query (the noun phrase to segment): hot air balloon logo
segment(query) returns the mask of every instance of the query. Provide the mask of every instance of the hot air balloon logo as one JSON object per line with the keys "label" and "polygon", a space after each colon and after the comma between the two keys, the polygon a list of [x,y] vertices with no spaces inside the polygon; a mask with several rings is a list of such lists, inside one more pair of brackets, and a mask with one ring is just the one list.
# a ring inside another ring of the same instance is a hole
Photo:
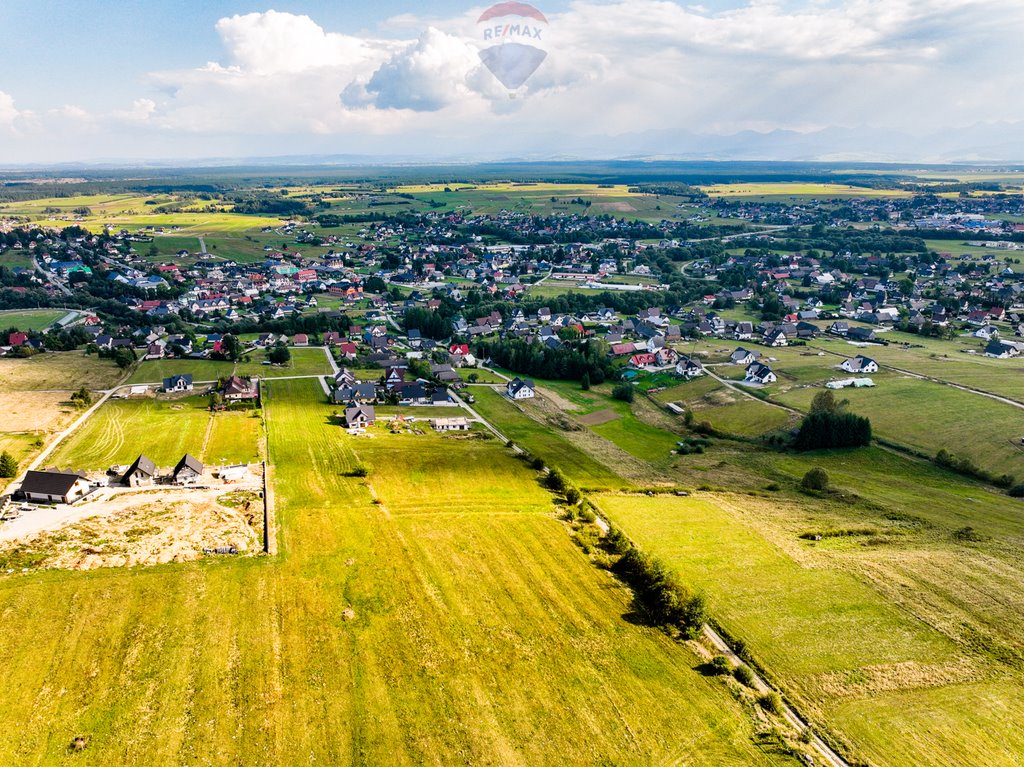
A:
{"label": "hot air balloon logo", "polygon": [[545,49],[548,20],[539,10],[528,4],[520,2],[501,2],[484,11],[478,20],[478,28],[484,46],[479,54],[484,64],[506,88],[513,91],[519,89],[538,68],[548,55]]}

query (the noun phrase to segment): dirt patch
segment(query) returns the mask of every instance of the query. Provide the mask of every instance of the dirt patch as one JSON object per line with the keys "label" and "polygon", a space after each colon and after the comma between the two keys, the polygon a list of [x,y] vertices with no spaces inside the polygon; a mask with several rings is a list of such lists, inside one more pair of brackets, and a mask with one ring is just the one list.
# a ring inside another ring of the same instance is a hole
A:
{"label": "dirt patch", "polygon": [[902,690],[944,686],[979,681],[992,675],[969,658],[962,657],[945,663],[925,664],[914,661],[909,661],[886,665],[868,666],[849,671],[824,673],[817,675],[807,682],[808,686],[819,691],[819,696],[842,699],[870,697]]}
{"label": "dirt patch", "polygon": [[624,213],[635,212],[636,208],[628,202],[623,202],[607,202],[593,203],[592,207],[598,211],[607,212],[619,212]]}
{"label": "dirt patch", "polygon": [[93,513],[61,525],[0,544],[0,570],[28,568],[86,570],[104,567],[126,567],[191,561],[207,556],[214,550],[238,552],[241,556],[261,552],[262,502],[255,491],[235,490],[225,494],[223,487],[205,490],[154,490],[122,493],[87,506]]}
{"label": "dirt patch", "polygon": [[597,426],[621,418],[620,414],[608,409],[606,409],[578,417],[579,421],[588,426]]}
{"label": "dirt patch", "polygon": [[559,409],[563,411],[575,411],[578,406],[563,397],[555,391],[547,388],[537,387],[537,393],[541,395],[555,405]]}
{"label": "dirt patch", "polygon": [[0,427],[6,432],[56,431],[71,421],[73,416],[80,413],[67,404],[72,392],[8,391],[4,391],[0,401]]}

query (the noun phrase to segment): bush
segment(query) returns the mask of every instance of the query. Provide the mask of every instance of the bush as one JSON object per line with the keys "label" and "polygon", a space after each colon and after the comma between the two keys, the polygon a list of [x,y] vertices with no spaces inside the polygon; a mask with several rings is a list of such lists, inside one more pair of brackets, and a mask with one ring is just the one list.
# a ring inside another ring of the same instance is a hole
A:
{"label": "bush", "polygon": [[541,471],[545,468],[545,464],[542,458],[538,457],[534,457],[530,462],[532,468],[537,471]]}
{"label": "bush", "polygon": [[830,480],[828,473],[823,469],[819,467],[815,467],[805,473],[800,484],[805,490],[819,491],[823,491],[828,488]]}
{"label": "bush", "polygon": [[784,711],[784,705],[781,697],[778,692],[773,691],[769,691],[758,696],[757,701],[766,711],[781,716]]}
{"label": "bush", "polygon": [[728,658],[724,655],[717,655],[712,659],[711,666],[715,673],[719,675],[728,675],[732,670],[731,664]]}
{"label": "bush", "polygon": [[612,391],[613,398],[629,403],[633,403],[635,396],[635,387],[629,382],[616,385]]}
{"label": "bush", "polygon": [[1009,489],[1007,494],[1011,497],[1016,498],[1024,498],[1024,482]]}
{"label": "bush", "polygon": [[558,493],[564,493],[568,488],[568,484],[563,474],[557,469],[551,469],[544,479],[544,483],[549,489]]}
{"label": "bush", "polygon": [[646,608],[655,623],[678,627],[691,639],[707,620],[707,599],[701,594],[692,594],[682,582],[677,574],[668,569],[662,562],[643,553],[634,547],[629,547],[613,569],[633,586],[639,602]]}
{"label": "bush", "polygon": [[570,486],[565,491],[564,495],[567,502],[571,505],[575,506],[582,500],[582,496],[578,489]]}
{"label": "bush", "polygon": [[735,679],[745,686],[753,688],[755,681],[755,677],[754,673],[750,667],[746,665],[741,665],[732,670],[733,675]]}
{"label": "bush", "polygon": [[351,469],[347,474],[347,476],[354,477],[364,477],[368,476],[369,472],[369,468],[364,464],[360,464]]}
{"label": "bush", "polygon": [[870,421],[866,418],[843,412],[815,411],[804,417],[794,445],[799,450],[808,450],[866,446],[871,443],[872,433]]}

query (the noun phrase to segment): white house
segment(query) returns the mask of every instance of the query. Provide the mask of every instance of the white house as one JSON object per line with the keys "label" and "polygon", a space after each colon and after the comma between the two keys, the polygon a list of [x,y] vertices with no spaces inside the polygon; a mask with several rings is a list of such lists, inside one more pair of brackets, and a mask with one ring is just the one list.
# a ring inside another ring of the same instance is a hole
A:
{"label": "white house", "polygon": [[876,373],[879,369],[878,364],[873,360],[861,355],[852,358],[844,360],[839,367],[844,371],[850,373]]}
{"label": "white house", "polygon": [[764,384],[769,384],[777,381],[777,376],[768,366],[758,362],[754,362],[746,368],[744,380],[749,383]]}
{"label": "white house", "polygon": [[535,397],[535,387],[532,381],[524,379],[519,379],[518,377],[507,383],[507,393],[509,397],[515,400],[521,400]]}
{"label": "white house", "polygon": [[706,371],[700,361],[689,358],[682,358],[676,365],[676,374],[688,379],[698,377],[705,374]]}

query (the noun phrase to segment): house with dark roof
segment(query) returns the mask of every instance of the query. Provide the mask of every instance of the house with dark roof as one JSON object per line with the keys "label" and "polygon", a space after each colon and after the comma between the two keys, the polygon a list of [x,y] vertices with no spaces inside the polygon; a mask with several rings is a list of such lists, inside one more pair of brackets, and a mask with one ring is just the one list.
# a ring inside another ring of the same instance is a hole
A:
{"label": "house with dark roof", "polygon": [[748,383],[763,384],[773,383],[777,381],[777,376],[768,366],[758,362],[754,362],[747,367],[745,373],[744,381]]}
{"label": "house with dark roof", "polygon": [[177,393],[181,392],[192,391],[194,387],[193,382],[193,376],[190,374],[179,374],[163,379],[163,391],[170,393]]}
{"label": "house with dark roof", "polygon": [[520,379],[518,377],[507,383],[507,393],[510,398],[515,400],[519,400],[536,397],[535,387],[532,381],[525,379]]}
{"label": "house with dark roof", "polygon": [[28,471],[24,480],[17,494],[28,501],[35,502],[52,503],[56,502],[69,504],[81,499],[89,491],[89,482],[82,474],[66,471],[49,470],[45,471]]}
{"label": "house with dark roof", "polygon": [[121,483],[130,487],[148,486],[154,484],[156,477],[156,467],[152,460],[144,455],[140,455],[133,463],[120,479]]}
{"label": "house with dark roof", "polygon": [[741,347],[738,347],[730,356],[729,361],[731,364],[742,365],[749,365],[755,361],[760,354]]}
{"label": "house with dark roof", "polygon": [[706,372],[701,362],[692,358],[684,357],[676,365],[675,369],[677,374],[685,378],[689,379],[701,376]]}
{"label": "house with dark roof", "polygon": [[172,473],[173,482],[177,485],[193,485],[201,480],[204,468],[203,463],[189,454],[186,453],[179,461],[176,465]]}
{"label": "house with dark roof", "polygon": [[862,355],[859,355],[852,358],[844,360],[839,366],[844,371],[850,373],[874,373],[878,372],[878,366],[875,361]]}
{"label": "house with dark roof", "polygon": [[371,405],[353,403],[346,408],[344,412],[345,421],[348,428],[365,428],[369,426],[373,426],[375,422],[375,408]]}

